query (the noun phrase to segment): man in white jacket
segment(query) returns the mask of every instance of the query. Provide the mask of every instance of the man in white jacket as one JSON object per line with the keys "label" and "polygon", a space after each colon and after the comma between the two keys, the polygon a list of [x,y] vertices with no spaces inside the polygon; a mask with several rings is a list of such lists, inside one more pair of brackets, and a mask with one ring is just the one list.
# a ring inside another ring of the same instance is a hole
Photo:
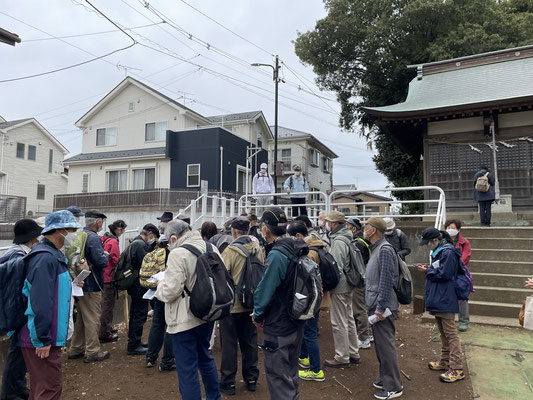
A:
{"label": "man in white jacket", "polygon": [[[207,400],[220,400],[219,381],[215,363],[208,349],[214,322],[206,322],[194,316],[190,309],[190,297],[184,294],[184,285],[192,290],[197,280],[196,267],[197,257],[187,249],[180,247],[184,244],[188,244],[197,248],[202,253],[206,252],[206,244],[198,231],[191,231],[189,225],[181,220],[171,220],[165,228],[165,236],[168,240],[169,253],[164,280],[159,281],[155,297],[165,303],[165,318],[167,325],[167,331],[172,337],[173,349],[176,360],[176,368],[178,376],[180,394],[184,400],[195,400],[201,398],[201,390],[198,375],[198,369],[201,373]],[[214,246],[212,250],[218,254],[218,250]]]}
{"label": "man in white jacket", "polygon": [[[275,188],[272,176],[267,172],[267,164],[263,162],[260,166],[260,171],[254,176],[252,184],[252,192],[254,196],[258,194],[270,194],[275,193]],[[256,213],[259,218],[261,217],[266,206],[270,205],[272,201],[272,196],[257,196],[256,199]]]}

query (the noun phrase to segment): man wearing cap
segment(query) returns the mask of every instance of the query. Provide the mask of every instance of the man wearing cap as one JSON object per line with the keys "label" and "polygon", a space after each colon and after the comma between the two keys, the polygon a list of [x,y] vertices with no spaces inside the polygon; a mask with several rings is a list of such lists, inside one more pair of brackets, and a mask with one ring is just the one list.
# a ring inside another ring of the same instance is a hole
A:
{"label": "man wearing cap", "polygon": [[411,253],[411,248],[409,247],[408,238],[406,234],[399,229],[397,229],[394,220],[391,218],[384,218],[387,225],[387,229],[385,232],[385,236],[386,240],[390,243],[400,257],[404,260],[407,255]]}
{"label": "man wearing cap", "polygon": [[299,215],[307,215],[307,211],[305,205],[307,198],[307,194],[293,194],[291,193],[309,192],[309,186],[307,180],[302,175],[301,167],[299,165],[295,165],[294,168],[295,173],[288,178],[284,183],[284,189],[290,197],[291,201],[293,205],[301,205],[299,206],[292,206],[292,216],[295,217]]}
{"label": "man wearing cap", "polygon": [[67,267],[66,259],[60,249],[74,241],[77,237],[75,233],[80,226],[70,211],[62,210],[47,215],[45,221],[45,227],[41,232],[44,236],[41,242],[33,246],[31,252],[25,257],[26,277],[22,292],[27,300],[27,308],[25,313],[28,318],[26,323],[18,333],[17,340],[22,349],[23,356],[30,375],[30,399],[60,399],[62,388],[61,365],[62,352],[61,348],[66,345],[69,326],[71,295],[71,282]]}
{"label": "man wearing cap", "polygon": [[[371,347],[371,343],[372,339],[370,327],[368,320],[368,311],[365,304],[365,287],[354,289],[352,306],[358,334],[358,344],[359,348],[366,349]],[[353,237],[353,241],[352,242],[359,251],[366,267],[370,256],[370,242],[365,240],[362,230],[362,225],[359,219],[351,217],[347,219],[347,223],[346,226],[352,231]]]}
{"label": "man wearing cap", "polygon": [[[22,353],[21,348],[17,343],[17,331],[11,337],[11,343],[6,356],[3,373],[1,399],[6,400],[14,398],[27,398],[29,394],[26,384],[26,379],[25,377],[27,370]],[[7,261],[21,258],[27,255],[31,251],[32,247],[38,243],[38,237],[41,233],[42,229],[33,219],[21,219],[14,224],[14,236],[13,244],[0,258],[0,264],[6,263]]]}
{"label": "man wearing cap", "polygon": [[[291,258],[296,258],[308,253],[308,248],[304,241],[286,236],[286,228],[287,218],[284,211],[278,207],[269,207],[263,213],[261,230],[265,240],[269,243],[265,267],[261,280],[254,294],[254,300],[253,321],[256,326],[263,328],[263,350],[266,376],[271,398],[276,399],[299,399],[298,382],[298,361],[305,321],[294,321],[289,314],[288,308],[290,304],[295,272],[295,263],[291,262]],[[287,254],[291,255],[290,259]]]}
{"label": "man wearing cap", "polygon": [[[252,192],[254,196],[258,194],[270,194],[275,193],[276,189],[274,185],[273,179],[267,171],[267,164],[263,162],[260,166],[260,170],[254,177],[252,183]],[[266,206],[270,204],[272,200],[272,196],[257,196],[256,199],[256,212],[258,216],[261,216]]]}
{"label": "man wearing cap", "polygon": [[360,364],[360,358],[357,339],[357,333],[352,305],[353,299],[353,295],[355,288],[349,284],[344,271],[350,269],[351,259],[351,242],[353,238],[352,232],[345,226],[345,215],[337,210],[332,210],[326,218],[326,222],[330,231],[331,246],[329,251],[337,263],[340,277],[338,285],[331,292],[331,312],[330,316],[333,334],[335,353],[333,359],[326,359],[324,363],[325,366],[336,368],[349,368],[351,363]]}
{"label": "man wearing cap", "polygon": [[[379,399],[390,399],[400,397],[403,393],[403,388],[400,377],[397,352],[395,344],[395,320],[397,319],[399,304],[394,288],[394,284],[399,278],[399,268],[395,251],[384,237],[387,226],[385,221],[378,217],[371,217],[364,226],[364,238],[372,243],[370,248],[371,254],[367,266],[365,278],[365,300],[369,315],[375,314],[379,320],[372,325],[376,354],[380,365],[379,369],[380,375],[379,379],[373,382],[373,386],[379,390],[374,396]],[[387,308],[393,313],[388,317],[383,316]]]}
{"label": "man wearing cap", "polygon": [[[147,347],[141,342],[143,327],[147,320],[149,300],[143,299],[146,289],[142,288],[138,280],[132,287],[128,289],[128,293],[131,297],[131,301],[129,313],[128,339],[127,352],[128,355],[145,355],[147,351]],[[150,223],[145,225],[139,235],[134,238],[129,246],[131,265],[134,270],[140,271],[144,257],[155,248],[158,239],[160,235],[159,229],[153,224]]]}
{"label": "man wearing cap", "polygon": [[85,213],[85,226],[82,231],[87,235],[86,243],[84,249],[84,254],[91,273],[86,279],[83,288],[84,295],[78,298],[77,307],[78,313],[74,329],[74,333],[68,355],[69,360],[84,357],[84,362],[88,363],[100,361],[107,359],[110,355],[108,351],[102,351],[100,347],[99,333],[101,312],[102,293],[104,285],[104,270],[109,260],[109,253],[105,252],[101,239],[97,232],[101,230],[105,222],[106,216],[97,210],[90,210]]}
{"label": "man wearing cap", "polygon": [[235,217],[229,219],[225,221],[222,228],[222,232],[218,233],[209,239],[210,243],[216,246],[221,254],[225,249],[234,239],[231,232],[231,225],[235,219]]}
{"label": "man wearing cap", "polygon": [[66,208],[66,209],[72,213],[78,222],[79,222],[79,218],[85,216],[85,215],[80,208],[74,205],[72,205]]}
{"label": "man wearing cap", "polygon": [[171,212],[165,211],[161,216],[156,218],[160,221],[159,225],[159,229],[161,236],[164,232],[164,230],[166,226],[173,218],[173,213]]}
{"label": "man wearing cap", "polygon": [[[222,353],[220,369],[220,390],[224,393],[230,395],[235,394],[235,377],[238,365],[238,353],[237,344],[240,346],[242,358],[242,370],[243,378],[249,391],[255,391],[259,371],[257,367],[258,358],[257,343],[257,331],[250,317],[251,310],[244,307],[237,295],[230,316],[220,321],[220,334]],[[260,262],[264,263],[264,256],[259,244],[248,235],[250,222],[247,217],[240,216],[231,223],[231,234],[235,240],[222,252],[222,258],[236,286],[240,281],[246,265],[247,255],[242,249],[243,247],[249,255],[257,257]]]}
{"label": "man wearing cap", "polygon": [[440,333],[442,347],[440,360],[427,363],[430,370],[447,371],[440,375],[440,380],[449,383],[464,379],[465,375],[463,370],[461,346],[455,323],[455,314],[459,312],[458,299],[455,290],[455,284],[461,256],[461,250],[445,239],[440,231],[433,227],[424,229],[419,246],[427,246],[431,254],[431,265],[417,264],[417,268],[426,275],[425,296],[426,309],[434,316]]}

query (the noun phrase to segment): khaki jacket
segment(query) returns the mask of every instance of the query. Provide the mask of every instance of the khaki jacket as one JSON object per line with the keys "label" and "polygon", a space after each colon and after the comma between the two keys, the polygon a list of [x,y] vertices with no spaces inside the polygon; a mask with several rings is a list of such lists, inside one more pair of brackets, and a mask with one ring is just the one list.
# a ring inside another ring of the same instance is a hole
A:
{"label": "khaki jacket", "polygon": [[[202,252],[206,252],[206,245],[198,231],[190,231],[181,236],[178,240],[176,245],[170,253],[167,262],[167,267],[164,281],[158,285],[155,296],[156,298],[165,303],[165,318],[167,325],[167,333],[173,334],[189,330],[204,323],[204,321],[195,317],[190,310],[190,298],[188,295],[182,296],[184,292],[184,285],[191,291],[196,281],[196,267],[197,257],[186,249],[178,247],[184,244],[190,244],[194,246]],[[214,252],[219,253],[215,246],[212,246]]]}
{"label": "khaki jacket", "polygon": [[[226,267],[234,281],[235,286],[237,286],[243,272],[245,264],[245,255],[242,250],[230,244],[222,253],[222,258]],[[259,260],[264,264],[264,255],[258,243],[252,239],[252,242],[244,244],[245,247],[251,255],[256,254]],[[231,313],[251,312],[253,310],[247,309],[246,310],[236,295],[234,304]]]}

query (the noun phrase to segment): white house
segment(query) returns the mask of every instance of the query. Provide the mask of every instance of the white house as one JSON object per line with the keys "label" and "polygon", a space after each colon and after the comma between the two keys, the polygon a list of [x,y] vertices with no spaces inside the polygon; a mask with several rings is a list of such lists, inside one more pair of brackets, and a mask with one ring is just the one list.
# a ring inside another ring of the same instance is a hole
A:
{"label": "white house", "polygon": [[75,123],[83,132],[82,153],[65,160],[65,165],[69,165],[69,178],[68,193],[112,192],[126,190],[171,188],[171,160],[166,157],[167,152],[166,131],[188,131],[215,126],[219,126],[254,145],[266,148],[272,135],[261,111],[223,116],[205,117],[139,81],[128,76]]}
{"label": "white house", "polygon": [[[285,180],[294,173],[293,167],[300,164],[303,174],[309,182],[310,191],[321,191],[327,194],[332,191],[333,183],[333,169],[332,160],[339,156],[335,153],[314,136],[312,134],[284,127],[278,126],[278,161],[283,162],[283,176],[278,176],[277,183],[278,187],[278,191],[283,191],[282,187]],[[270,146],[271,153],[273,153],[274,143],[271,141]],[[271,166],[273,164],[273,157],[270,157]],[[271,126],[272,131],[275,128]]]}
{"label": "white house", "polygon": [[30,215],[43,215],[53,211],[54,194],[65,193],[67,189],[67,177],[64,173],[62,161],[68,150],[34,118],[8,121],[0,117],[0,194],[14,195],[26,197],[26,212]]}

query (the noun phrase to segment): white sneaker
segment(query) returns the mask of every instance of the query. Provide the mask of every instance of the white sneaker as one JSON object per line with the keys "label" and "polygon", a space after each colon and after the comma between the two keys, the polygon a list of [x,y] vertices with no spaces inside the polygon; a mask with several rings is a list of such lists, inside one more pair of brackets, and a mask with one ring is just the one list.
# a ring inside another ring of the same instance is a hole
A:
{"label": "white sneaker", "polygon": [[155,310],[149,310],[147,314],[148,317],[153,317],[154,311]]}
{"label": "white sneaker", "polygon": [[368,339],[370,342],[374,342],[374,338],[373,335],[369,335],[368,338]]}
{"label": "white sneaker", "polygon": [[361,341],[358,338],[357,344],[358,342],[358,347],[361,349],[369,349],[371,347],[371,343],[370,338],[365,339],[367,340]]}

